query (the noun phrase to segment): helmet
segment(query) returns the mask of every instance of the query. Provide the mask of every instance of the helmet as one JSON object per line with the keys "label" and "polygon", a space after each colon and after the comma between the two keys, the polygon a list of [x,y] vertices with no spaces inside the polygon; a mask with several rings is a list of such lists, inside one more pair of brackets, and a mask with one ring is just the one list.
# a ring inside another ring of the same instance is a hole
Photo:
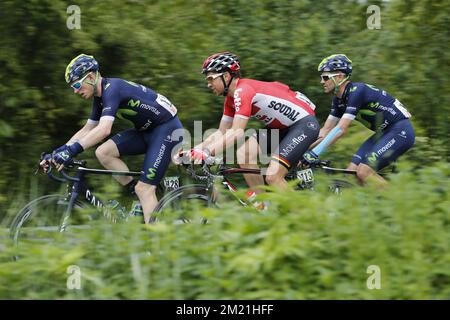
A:
{"label": "helmet", "polygon": [[94,71],[98,71],[99,67],[98,62],[91,56],[85,54],[81,54],[76,57],[67,65],[65,73],[65,79],[67,83],[70,83],[77,80],[81,78],[89,72]]}
{"label": "helmet", "polygon": [[217,53],[208,57],[203,63],[202,68],[202,73],[205,74],[209,72],[216,72],[221,73],[219,72],[229,71],[233,73],[239,72],[240,68],[240,62],[238,56],[235,55],[229,52],[225,51],[226,52]]}
{"label": "helmet", "polygon": [[351,74],[352,72],[352,61],[344,54],[334,54],[327,57],[322,60],[318,67],[318,71],[320,72],[337,71],[341,71],[345,73],[346,74]]}

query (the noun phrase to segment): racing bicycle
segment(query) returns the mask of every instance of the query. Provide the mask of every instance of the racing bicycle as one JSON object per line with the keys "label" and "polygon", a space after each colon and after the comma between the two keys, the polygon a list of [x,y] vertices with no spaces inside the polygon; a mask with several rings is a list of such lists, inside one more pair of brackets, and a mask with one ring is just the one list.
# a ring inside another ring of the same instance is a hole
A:
{"label": "racing bicycle", "polygon": [[[200,170],[191,163],[183,162],[182,166],[185,168],[189,176],[191,176],[195,183],[184,185],[167,193],[159,202],[155,210],[161,213],[169,209],[178,211],[177,214],[183,221],[190,222],[188,217],[183,218],[183,215],[191,212],[200,207],[220,207],[219,195],[225,192],[231,195],[244,206],[248,205],[247,201],[239,197],[238,188],[231,180],[234,176],[245,174],[251,174],[262,175],[261,169],[252,169],[228,167],[219,159],[211,157],[201,165]],[[331,167],[329,160],[322,160],[312,165],[306,165],[299,163],[299,165],[291,170],[286,177],[287,182],[296,180],[296,190],[314,190],[315,186],[315,175],[320,171],[327,174],[356,175],[356,171]],[[329,191],[335,193],[340,194],[343,189],[353,187],[353,184],[344,179],[333,179],[328,187]],[[221,191],[217,186],[222,185]]]}
{"label": "racing bicycle", "polygon": [[[38,243],[51,241],[55,234],[63,232],[69,229],[76,230],[90,227],[87,222],[104,218],[113,223],[130,220],[131,214],[114,199],[106,200],[95,194],[88,183],[87,175],[111,175],[139,177],[142,172],[132,171],[119,171],[88,168],[86,160],[73,160],[57,175],[50,165],[47,174],[49,178],[57,182],[66,184],[66,194],[50,194],[39,197],[26,204],[16,215],[11,223],[9,231],[10,237],[16,246],[21,242]],[[177,176],[163,178],[157,189],[158,194],[170,191],[179,187],[179,180]]]}

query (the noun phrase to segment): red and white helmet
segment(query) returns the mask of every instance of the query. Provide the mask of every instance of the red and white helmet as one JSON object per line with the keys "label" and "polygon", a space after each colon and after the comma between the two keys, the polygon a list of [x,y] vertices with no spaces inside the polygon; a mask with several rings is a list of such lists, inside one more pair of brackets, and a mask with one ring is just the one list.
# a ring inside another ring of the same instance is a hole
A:
{"label": "red and white helmet", "polygon": [[202,69],[202,73],[205,74],[209,72],[215,72],[219,73],[227,71],[231,73],[235,73],[240,71],[240,62],[238,56],[235,55],[227,51],[223,52],[217,53],[210,56],[203,62]]}

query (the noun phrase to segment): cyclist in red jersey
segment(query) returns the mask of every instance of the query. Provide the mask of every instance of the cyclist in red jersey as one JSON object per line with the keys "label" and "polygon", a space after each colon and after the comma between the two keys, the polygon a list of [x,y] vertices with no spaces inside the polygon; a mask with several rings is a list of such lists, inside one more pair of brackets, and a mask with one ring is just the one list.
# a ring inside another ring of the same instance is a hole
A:
{"label": "cyclist in red jersey", "polygon": [[[193,148],[190,153],[191,157],[197,160],[201,160],[211,155],[215,155],[245,136],[244,130],[250,117],[253,117],[265,123],[268,134],[256,134],[249,137],[243,145],[238,148],[237,156],[240,167],[258,169],[257,156],[264,150],[260,148],[268,146],[267,151],[272,152],[271,160],[266,173],[266,183],[284,189],[288,186],[285,177],[291,168],[296,165],[308,148],[317,138],[320,127],[314,113],[315,106],[304,94],[290,90],[287,85],[277,82],[264,82],[251,79],[241,78],[239,57],[229,52],[220,52],[209,57],[204,61],[201,73],[205,74],[209,89],[215,94],[225,96],[223,115],[218,130],[210,136],[202,143]],[[250,188],[260,193],[255,187],[265,184],[262,176],[249,174],[244,176]],[[277,147],[271,148],[272,144],[270,139],[272,130],[278,130],[279,140]],[[264,139],[267,144],[263,145]]]}

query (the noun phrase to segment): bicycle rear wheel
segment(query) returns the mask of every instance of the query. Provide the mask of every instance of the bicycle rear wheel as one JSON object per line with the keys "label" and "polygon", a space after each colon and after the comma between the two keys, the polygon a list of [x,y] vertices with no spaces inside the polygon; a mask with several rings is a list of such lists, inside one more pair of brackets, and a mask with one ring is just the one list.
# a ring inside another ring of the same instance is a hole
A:
{"label": "bicycle rear wheel", "polygon": [[81,215],[78,214],[83,207],[82,203],[78,201],[75,202],[74,207],[68,219],[64,219],[67,215],[68,201],[65,196],[56,194],[43,196],[32,201],[19,211],[10,226],[10,237],[16,246],[23,243],[36,244],[41,244],[53,242],[56,235],[63,231],[61,227],[64,220],[66,223],[73,224],[70,228],[82,227],[82,222]]}
{"label": "bicycle rear wheel", "polygon": [[[203,185],[187,185],[166,194],[160,201],[154,211],[154,212],[158,213],[155,217],[154,221],[162,220],[169,214],[174,223],[178,224],[185,223],[189,223],[193,222],[193,217],[197,212],[203,208],[214,206],[216,205],[213,194],[215,193],[210,189]],[[200,220],[201,223],[207,223],[206,219],[202,218]]]}

